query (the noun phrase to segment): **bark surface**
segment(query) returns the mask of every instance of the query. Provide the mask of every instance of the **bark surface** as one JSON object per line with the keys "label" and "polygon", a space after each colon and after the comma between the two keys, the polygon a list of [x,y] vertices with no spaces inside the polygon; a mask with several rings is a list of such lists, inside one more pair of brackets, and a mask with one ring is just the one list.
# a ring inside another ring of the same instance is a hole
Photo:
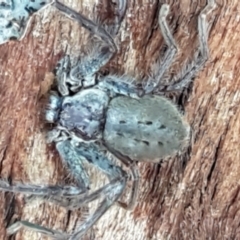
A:
{"label": "bark surface", "polygon": [[[240,63],[240,4],[238,0],[217,1],[218,7],[210,18],[213,23],[209,38],[210,59],[202,72],[196,77],[191,90],[183,94],[179,101],[184,103],[185,115],[192,128],[191,147],[180,157],[166,161],[161,164],[139,163],[141,180],[139,202],[133,212],[127,212],[114,205],[99,221],[87,235],[85,239],[124,239],[128,240],[155,239],[240,239],[239,219],[240,215],[240,183],[238,179],[240,175],[240,152],[239,148],[240,138],[240,71],[238,67]],[[0,47],[0,149],[1,177],[15,182],[19,181],[37,184],[65,184],[69,181],[68,174],[60,160],[54,146],[47,145],[45,138],[47,129],[43,116],[47,100],[46,94],[52,81],[51,73],[59,59],[66,54],[77,56],[83,52],[83,46],[89,42],[89,32],[51,7],[40,12],[33,17],[27,34],[21,42],[10,42]],[[121,74],[126,73],[140,80],[149,73],[151,67],[161,54],[164,46],[162,37],[158,27],[157,18],[161,2],[154,0],[129,0],[126,15],[116,40],[120,51],[103,70]],[[0,193],[0,239],[6,239],[5,228],[18,219],[26,220],[59,230],[72,232],[84,217],[80,212],[71,212],[51,204],[36,200],[24,203],[22,196],[8,193]],[[197,16],[206,4],[205,0],[182,0],[180,1],[168,1],[171,5],[171,12],[168,19],[179,49],[179,53],[171,72],[178,72],[185,63],[191,60],[194,52],[198,45],[197,32]],[[64,3],[92,19],[98,15],[102,18],[111,18],[108,11],[104,9],[93,0],[65,0]],[[12,239],[27,240],[46,239],[40,235],[29,231],[21,231]],[[104,179],[94,171],[93,188],[103,185]],[[187,93],[189,101],[185,101]],[[94,204],[90,204],[90,211]]]}

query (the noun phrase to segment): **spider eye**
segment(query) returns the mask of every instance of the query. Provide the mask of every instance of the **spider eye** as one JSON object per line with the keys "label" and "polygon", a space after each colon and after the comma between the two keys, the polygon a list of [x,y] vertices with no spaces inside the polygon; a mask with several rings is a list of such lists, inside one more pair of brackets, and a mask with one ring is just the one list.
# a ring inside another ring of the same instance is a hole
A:
{"label": "spider eye", "polygon": [[70,108],[73,104],[69,102],[67,102],[62,105],[62,109],[66,108]]}
{"label": "spider eye", "polygon": [[45,114],[45,118],[47,122],[52,123],[56,122],[58,118],[58,112],[56,111],[51,110],[47,110]]}
{"label": "spider eye", "polygon": [[56,109],[60,108],[62,102],[60,97],[59,97],[55,95],[51,95],[49,98],[49,101],[48,108],[54,110],[58,110]]}

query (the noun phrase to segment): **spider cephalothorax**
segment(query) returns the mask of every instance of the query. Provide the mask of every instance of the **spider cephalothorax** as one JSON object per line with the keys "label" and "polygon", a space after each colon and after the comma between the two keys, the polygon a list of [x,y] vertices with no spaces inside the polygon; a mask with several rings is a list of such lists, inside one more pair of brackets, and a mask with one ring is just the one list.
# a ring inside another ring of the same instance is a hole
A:
{"label": "spider cephalothorax", "polygon": [[103,91],[95,89],[88,89],[70,97],[64,97],[60,98],[53,95],[50,97],[50,101],[49,108],[46,113],[46,121],[53,122],[57,123],[61,130],[65,129],[69,132],[75,133],[79,138],[89,139],[96,139],[99,134],[100,134],[103,127],[104,119],[104,114],[109,102],[109,97]]}

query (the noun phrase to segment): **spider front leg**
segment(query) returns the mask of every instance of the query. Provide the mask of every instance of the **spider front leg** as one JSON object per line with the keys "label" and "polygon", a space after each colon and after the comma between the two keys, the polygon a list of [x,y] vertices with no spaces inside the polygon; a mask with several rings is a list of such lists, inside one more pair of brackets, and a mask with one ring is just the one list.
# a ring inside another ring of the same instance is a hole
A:
{"label": "spider front leg", "polygon": [[[80,164],[79,159],[70,159],[74,156],[79,156],[79,158],[83,158],[87,161],[95,166],[100,170],[107,175],[110,180],[110,183],[97,190],[92,193],[87,192],[79,195],[66,197],[57,196],[49,191],[49,195],[44,197],[45,199],[58,204],[72,210],[80,208],[81,206],[97,199],[103,196],[103,200],[92,215],[90,215],[77,231],[76,233],[69,235],[34,224],[24,221],[18,222],[9,227],[7,231],[9,235],[16,233],[20,228],[24,227],[43,234],[50,237],[58,239],[78,239],[85,234],[88,229],[117,201],[125,188],[127,180],[127,174],[119,167],[111,163],[111,161],[106,157],[104,152],[94,143],[79,142],[72,139],[59,142],[56,145],[58,151],[62,158],[64,156],[68,158],[62,160],[68,162],[68,166],[72,164],[71,169]],[[79,170],[77,167],[75,171]]]}
{"label": "spider front leg", "polygon": [[[98,37],[102,40],[103,44],[94,49],[90,54],[91,55],[82,59],[72,68],[68,57],[60,62],[60,67],[57,73],[58,84],[59,88],[59,92],[64,96],[69,95],[69,90],[67,84],[71,84],[70,90],[75,92],[82,87],[87,87],[91,86],[95,84],[95,76],[101,67],[108,63],[108,62],[117,51],[117,48],[112,36],[101,26],[88,19],[80,13],[78,13],[57,1],[56,0],[55,5],[56,8],[67,16],[75,20],[82,26],[87,29],[93,34]],[[115,25],[114,34],[117,33],[122,20],[126,10],[126,0],[119,0],[119,7]]]}
{"label": "spider front leg", "polygon": [[209,57],[208,40],[208,30],[209,32],[207,21],[206,19],[210,14],[216,8],[216,4],[215,0],[208,0],[208,4],[207,5],[201,12],[198,18],[198,22],[199,42],[200,46],[198,51],[195,56],[194,60],[188,64],[182,72],[176,77],[176,81],[174,81],[175,83],[168,86],[164,91],[178,91],[183,89],[184,88],[188,87],[188,86],[191,82],[193,78],[204,66]]}
{"label": "spider front leg", "polygon": [[[115,165],[107,158],[103,149],[99,147],[94,143],[89,143],[79,142],[73,139],[70,141],[68,140],[56,143],[56,147],[62,159],[68,167],[72,175],[76,178],[82,174],[82,169],[79,168],[84,160],[92,164],[105,174],[107,175],[110,181],[117,179],[128,178],[128,174],[119,167]],[[129,202],[128,203],[118,202],[120,206],[126,209],[131,209],[135,204],[136,199],[138,194],[138,170],[136,166],[130,161],[118,157],[117,153],[114,153],[118,158],[125,166],[129,167],[131,171],[131,175],[133,182],[133,186]],[[61,205],[65,207],[75,208],[79,208],[81,206],[76,207],[79,201],[77,197],[69,202],[68,200],[64,202],[57,196],[49,200],[56,202]],[[71,156],[75,156],[74,158]]]}
{"label": "spider front leg", "polygon": [[0,189],[1,191],[17,193],[21,193],[26,194],[43,197],[46,196],[50,196],[69,197],[75,196],[83,193],[86,192],[86,188],[82,188],[71,186],[44,186],[29,184],[25,184],[19,183],[15,185],[10,185],[8,181],[2,180],[0,180]]}

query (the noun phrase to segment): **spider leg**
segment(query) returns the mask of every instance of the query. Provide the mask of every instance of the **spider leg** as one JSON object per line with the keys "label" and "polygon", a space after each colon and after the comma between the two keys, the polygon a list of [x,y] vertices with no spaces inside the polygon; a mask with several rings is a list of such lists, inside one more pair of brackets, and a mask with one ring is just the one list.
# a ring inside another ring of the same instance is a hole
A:
{"label": "spider leg", "polygon": [[198,71],[200,71],[205,64],[208,59],[208,52],[209,52],[207,43],[208,39],[208,29],[206,18],[215,8],[216,4],[214,0],[208,0],[208,4],[201,12],[198,19],[198,25],[200,48],[197,55],[196,59],[194,59],[184,71],[179,74],[175,83],[163,86],[160,86],[160,81],[166,71],[172,63],[177,51],[177,47],[173,37],[169,29],[168,25],[166,21],[166,17],[169,11],[169,7],[167,4],[163,4],[160,10],[159,15],[159,25],[165,41],[169,47],[164,55],[162,63],[159,68],[153,71],[154,76],[150,78],[145,86],[138,86],[132,82],[134,81],[131,77],[127,76],[118,77],[120,76],[111,75],[105,76],[100,79],[101,80],[96,87],[108,91],[112,97],[119,94],[135,98],[137,98],[152,92],[159,86],[159,87],[160,91],[167,92],[180,90],[188,86],[192,79]]}
{"label": "spider leg", "polygon": [[120,196],[126,184],[126,178],[117,178],[113,180],[107,185],[99,189],[91,194],[87,194],[82,196],[78,199],[76,208],[79,208],[81,205],[86,204],[98,198],[103,195],[104,199],[93,214],[87,218],[85,222],[79,228],[76,233],[70,235],[58,231],[43,227],[42,226],[25,221],[19,221],[11,225],[7,230],[7,234],[10,235],[14,234],[22,228],[26,228],[33,231],[41,233],[46,236],[50,237],[54,239],[78,239],[85,234],[88,229],[107,211]]}
{"label": "spider leg", "polygon": [[156,66],[160,64],[156,64],[152,70],[153,74],[153,76],[149,78],[146,85],[144,86],[144,90],[145,94],[151,93],[152,92],[158,87],[163,76],[166,71],[171,65],[177,52],[177,46],[167,23],[166,18],[169,12],[169,5],[164,3],[161,7],[159,14],[158,21],[162,35],[163,35],[164,40],[168,47],[161,62],[160,66]]}
{"label": "spider leg", "polygon": [[109,151],[115,155],[118,159],[120,161],[127,167],[130,169],[131,173],[131,179],[133,182],[133,184],[130,196],[130,200],[126,203],[119,201],[117,202],[119,206],[127,210],[130,210],[134,208],[136,204],[138,196],[139,184],[139,171],[136,162],[125,156],[124,156],[118,152],[116,150],[112,149],[108,146]]}
{"label": "spider leg", "polygon": [[[130,168],[131,174],[131,179],[133,182],[133,184],[130,196],[128,203],[123,202],[121,201],[117,201],[118,205],[126,210],[130,210],[134,208],[136,204],[138,195],[139,183],[139,174],[138,169],[135,163],[135,162],[128,160],[123,160],[122,158],[118,158],[123,164],[129,168]],[[77,194],[70,196],[70,195],[66,198],[62,198],[65,196],[53,195],[49,198],[49,196],[43,197],[43,199],[47,199],[51,202],[59,205],[70,210],[74,210],[80,208],[79,199],[78,195]]]}
{"label": "spider leg", "polygon": [[127,6],[127,1],[125,0],[118,0],[118,11],[116,16],[115,25],[114,23],[114,28],[111,32],[112,36],[118,35],[117,34],[120,28],[121,24],[121,22],[122,22],[125,15],[126,10]]}
{"label": "spider leg", "polygon": [[[129,167],[131,172],[131,179],[133,182],[133,184],[130,196],[130,200],[126,203],[121,201],[117,201],[118,205],[123,208],[127,210],[132,210],[136,205],[139,191],[139,174],[138,167],[137,167],[135,162],[132,161],[130,165],[128,161],[127,165],[126,162],[125,165]],[[125,161],[122,161],[123,160],[119,158],[120,162],[121,160],[124,164]]]}
{"label": "spider leg", "polygon": [[[60,93],[64,96],[69,94],[67,83],[71,85],[70,89],[73,91],[77,91],[81,86],[88,87],[94,85],[96,81],[96,76],[95,75],[99,70],[102,67],[109,62],[112,57],[117,51],[117,47],[113,39],[113,36],[106,31],[106,29],[90,20],[81,14],[66,6],[58,1],[56,1],[55,6],[59,11],[63,12],[66,16],[71,18],[75,20],[82,26],[90,31],[94,35],[98,37],[102,40],[103,44],[97,47],[99,49],[93,49],[90,55],[80,60],[75,66],[71,68],[69,63],[69,59],[62,61],[66,61],[68,72],[63,68],[57,74],[59,89]],[[118,13],[116,19],[116,26],[114,30],[114,34],[117,34],[124,15],[126,10],[126,0],[119,0],[119,6]]]}
{"label": "spider leg", "polygon": [[108,76],[103,76],[99,78],[99,82],[95,87],[108,92],[111,97],[115,97],[115,96],[120,94],[121,95],[128,96],[134,98],[138,98],[144,95],[144,91],[141,85],[139,86],[135,83],[135,79],[131,77],[126,75],[122,76],[112,75],[106,75]]}
{"label": "spider leg", "polygon": [[59,11],[64,13],[66,16],[71,18],[75,20],[81,25],[95,35],[101,38],[103,42],[105,42],[115,54],[116,50],[117,52],[117,48],[111,35],[103,28],[84,16],[80,13],[77,12],[56,0],[54,4],[54,5]]}
{"label": "spider leg", "polygon": [[160,10],[158,20],[161,32],[163,36],[164,40],[168,46],[168,48],[161,62],[160,67],[153,69],[153,76],[147,82],[145,86],[135,84],[135,80],[128,76],[124,76],[120,77],[119,76],[111,75],[105,76],[101,78],[97,86],[98,87],[109,92],[112,97],[119,94],[135,98],[137,98],[149,93],[153,92],[154,89],[158,87],[161,79],[166,71],[172,63],[175,56],[177,52],[177,46],[167,23],[166,18],[169,12],[169,5],[163,4]]}
{"label": "spider leg", "polygon": [[[17,193],[21,193],[40,197],[44,199],[59,197],[60,199],[64,199],[78,196],[88,191],[90,183],[89,182],[89,178],[84,168],[83,168],[81,160],[71,148],[71,144],[65,150],[60,152],[62,159],[64,159],[66,164],[70,171],[70,172],[77,181],[78,187],[70,186],[58,186],[56,185],[50,186],[27,184],[18,183],[14,185],[10,185],[8,181],[0,180],[0,190],[5,191]],[[73,161],[75,164],[74,166],[72,163]]]}
{"label": "spider leg", "polygon": [[56,147],[61,158],[63,162],[66,166],[70,173],[77,182],[80,187],[84,187],[85,189],[89,189],[90,181],[89,182],[89,177],[83,166],[83,162],[85,159],[84,155],[79,154],[76,150],[76,147],[68,140],[64,140],[66,141],[61,141],[56,143]]}
{"label": "spider leg", "polygon": [[176,79],[175,83],[168,86],[165,91],[177,91],[187,87],[191,82],[193,78],[204,66],[209,57],[208,40],[208,30],[209,32],[207,21],[206,19],[210,14],[216,7],[216,3],[215,0],[208,0],[208,4],[207,5],[201,12],[198,18],[198,22],[199,42],[200,46],[198,51],[195,56],[195,57],[176,78]]}
{"label": "spider leg", "polygon": [[[52,192],[47,187],[47,194],[42,195],[38,195],[41,199],[46,200],[61,206],[69,210],[73,210],[78,209],[84,204],[86,204],[86,202],[81,202],[82,196],[80,196],[80,192],[79,191],[79,195],[77,191],[79,190],[78,188],[74,189],[74,187],[73,186],[71,190],[72,195],[68,193],[62,194],[63,189],[60,194],[52,194]],[[138,195],[139,177],[138,168],[134,165],[136,164],[127,164],[126,166],[130,168],[132,176],[133,185],[130,196],[130,200],[126,203],[121,201],[117,201],[118,205],[126,210],[130,210],[134,208],[136,204]],[[19,190],[14,191],[19,193]],[[54,185],[54,189],[56,192],[55,188],[56,188]],[[67,192],[64,188],[64,192]],[[95,200],[96,199],[92,199],[91,201]]]}
{"label": "spider leg", "polygon": [[[73,175],[77,177],[77,173],[81,175],[82,168],[77,167],[80,165],[83,158],[87,161],[92,164],[108,176],[110,183],[91,193],[85,192],[74,194],[68,196],[63,194],[56,194],[52,189],[59,193],[57,187],[52,186],[48,190],[47,186],[42,192],[43,198],[47,200],[58,204],[69,209],[78,209],[83,205],[95,200],[103,196],[103,200],[93,214],[89,216],[76,232],[72,235],[63,235],[62,233],[24,221],[17,222],[8,228],[8,234],[10,235],[15,233],[22,227],[30,228],[35,231],[40,232],[50,237],[60,239],[79,239],[112,205],[118,200],[126,186],[127,178],[127,174],[119,167],[115,165],[106,157],[104,152],[94,143],[79,142],[72,139],[70,140],[61,141],[56,144],[56,148]],[[78,192],[76,187],[69,189],[74,193]],[[33,195],[42,195],[40,194],[35,194],[33,189],[29,192]],[[38,187],[36,191],[41,187]]]}
{"label": "spider leg", "polygon": [[[58,197],[61,199],[75,197],[88,191],[90,183],[89,181],[89,177],[82,165],[82,161],[81,157],[75,152],[73,146],[67,141],[61,141],[67,144],[65,145],[57,142],[58,150],[60,155],[64,163],[65,163],[71,174],[77,182],[78,186],[77,187],[71,186],[48,186],[40,185],[26,184],[18,183],[15,185],[10,185],[8,181],[2,180],[0,179],[0,191],[6,191],[10,192],[27,194],[40,197],[44,199]],[[58,138],[59,142],[61,138]]]}

